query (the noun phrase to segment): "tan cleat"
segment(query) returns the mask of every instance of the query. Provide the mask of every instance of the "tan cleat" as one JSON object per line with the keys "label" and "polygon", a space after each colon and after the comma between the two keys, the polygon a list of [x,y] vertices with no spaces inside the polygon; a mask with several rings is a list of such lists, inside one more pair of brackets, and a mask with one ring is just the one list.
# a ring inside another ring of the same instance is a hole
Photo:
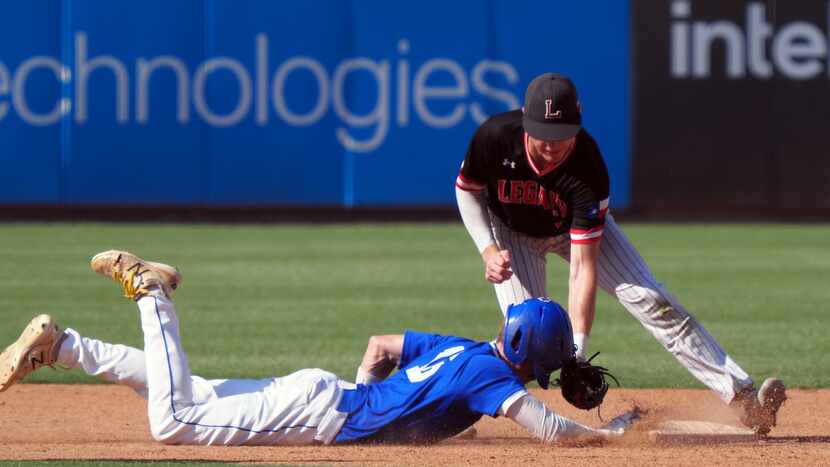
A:
{"label": "tan cleat", "polygon": [[35,370],[44,366],[53,366],[57,360],[60,345],[63,341],[65,334],[61,332],[51,316],[45,314],[37,316],[28,324],[17,341],[5,349],[0,356],[0,392],[4,391],[27,376]]}
{"label": "tan cleat", "polygon": [[122,287],[127,298],[135,301],[148,294],[154,288],[160,289],[167,297],[171,297],[173,292],[184,279],[177,269],[166,264],[146,261],[129,252],[116,250],[110,250],[95,255],[90,262],[90,266],[94,271],[119,283]]}

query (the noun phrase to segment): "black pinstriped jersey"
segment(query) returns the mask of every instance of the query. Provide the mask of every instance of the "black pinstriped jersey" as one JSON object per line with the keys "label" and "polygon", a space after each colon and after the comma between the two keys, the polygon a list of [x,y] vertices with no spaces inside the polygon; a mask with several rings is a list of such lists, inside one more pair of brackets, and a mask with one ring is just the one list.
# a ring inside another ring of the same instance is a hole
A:
{"label": "black pinstriped jersey", "polygon": [[489,209],[511,229],[535,237],[548,237],[570,232],[572,243],[588,243],[601,239],[609,199],[609,179],[607,169],[595,140],[583,128],[577,136],[576,145],[566,160],[552,170],[537,171],[527,152],[526,135],[522,126],[522,111],[516,110],[493,116],[480,126],[473,137],[456,183],[459,188],[468,191],[487,191]]}

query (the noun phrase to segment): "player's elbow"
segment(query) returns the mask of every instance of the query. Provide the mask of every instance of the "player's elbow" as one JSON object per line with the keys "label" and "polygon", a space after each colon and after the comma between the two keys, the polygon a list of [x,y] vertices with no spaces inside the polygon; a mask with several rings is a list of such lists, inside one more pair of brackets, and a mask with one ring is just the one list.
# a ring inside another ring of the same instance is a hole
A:
{"label": "player's elbow", "polygon": [[367,344],[367,353],[375,355],[379,352],[381,336],[373,335],[369,337]]}
{"label": "player's elbow", "polygon": [[380,336],[374,335],[369,338],[368,342],[366,354],[372,361],[377,362],[384,361],[387,357],[388,352],[386,351],[385,336]]}
{"label": "player's elbow", "polygon": [[369,338],[367,346],[367,355],[373,360],[377,362],[383,361],[387,361],[395,363],[399,360],[402,349],[403,336],[397,335],[374,335]]}

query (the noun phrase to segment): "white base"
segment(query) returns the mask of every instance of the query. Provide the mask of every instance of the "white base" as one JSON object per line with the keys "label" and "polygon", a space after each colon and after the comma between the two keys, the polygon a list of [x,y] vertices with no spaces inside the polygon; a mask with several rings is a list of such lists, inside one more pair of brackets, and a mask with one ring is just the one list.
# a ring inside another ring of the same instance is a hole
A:
{"label": "white base", "polygon": [[655,443],[674,444],[703,444],[749,442],[759,439],[759,435],[747,428],[731,426],[717,423],[700,421],[672,420],[661,423],[655,430],[648,431],[649,440]]}

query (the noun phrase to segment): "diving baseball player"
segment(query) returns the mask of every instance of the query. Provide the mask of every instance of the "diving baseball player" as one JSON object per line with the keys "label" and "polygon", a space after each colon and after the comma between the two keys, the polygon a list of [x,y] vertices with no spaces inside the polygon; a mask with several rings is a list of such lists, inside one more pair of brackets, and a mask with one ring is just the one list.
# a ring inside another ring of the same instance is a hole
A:
{"label": "diving baseball player", "polygon": [[750,377],[688,311],[656,281],[643,259],[615,222],[609,211],[609,176],[597,143],[581,125],[581,107],[572,81],[561,74],[546,73],[534,79],[526,89],[524,109],[495,115],[483,123],[473,136],[456,182],[457,202],[463,221],[483,260],[486,280],[493,283],[502,313],[506,313],[510,305],[535,297],[546,297],[546,256],[552,252],[570,263],[568,310],[573,326],[577,357],[584,360],[595,313],[595,299],[597,286],[612,295],[695,377],[736,410],[744,424],[764,435],[775,425],[777,412],[786,398],[784,385],[779,379],[767,379],[757,391]]}
{"label": "diving baseball player", "polygon": [[[147,262],[125,251],[107,251],[94,256],[91,263],[93,270],[120,283],[127,297],[138,303],[144,339],[144,351],[80,336],[72,328],[61,332],[49,315],[36,316],[17,341],[0,355],[0,392],[38,368],[57,363],[131,387],[147,400],[151,433],[156,440],[169,444],[215,445],[257,445],[335,443],[430,443],[456,435],[485,415],[509,417],[546,442],[581,436],[602,437],[618,436],[639,416],[636,411],[627,412],[600,429],[589,428],[554,414],[523,387],[531,379],[547,389],[551,372],[574,365],[572,331],[566,312],[551,300],[535,299],[509,307],[501,335],[494,342],[484,343],[458,337],[411,332],[371,338],[360,368],[361,379],[356,386],[320,369],[303,369],[287,376],[264,380],[205,380],[191,374],[179,334],[179,323],[171,296],[183,279],[177,270],[165,264]],[[389,376],[396,366],[400,371]],[[575,394],[582,401],[584,394]]]}

